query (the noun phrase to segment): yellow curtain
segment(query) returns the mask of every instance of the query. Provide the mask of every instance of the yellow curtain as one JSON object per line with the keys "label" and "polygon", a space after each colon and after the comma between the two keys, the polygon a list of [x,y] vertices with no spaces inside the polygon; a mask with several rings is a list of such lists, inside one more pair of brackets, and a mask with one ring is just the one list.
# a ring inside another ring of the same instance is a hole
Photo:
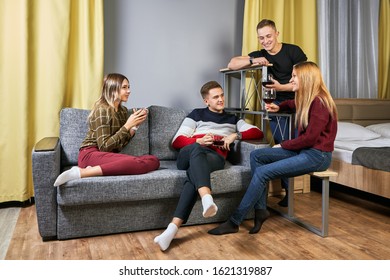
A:
{"label": "yellow curtain", "polygon": [[390,99],[390,28],[389,30],[390,22],[390,0],[382,0],[380,4],[379,30],[379,55],[378,84],[378,99]]}
{"label": "yellow curtain", "polygon": [[0,109],[0,202],[15,201],[26,201],[33,196],[31,165],[31,152],[34,145],[38,140],[46,136],[58,136],[59,124],[59,111],[64,107],[90,108],[98,96],[103,75],[103,0],[0,0],[0,92],[1,96]]}
{"label": "yellow curtain", "polygon": [[[305,53],[309,60],[317,63],[318,58],[317,45],[317,28],[316,5],[316,0],[245,0],[243,27],[243,38],[242,55],[247,55],[252,51],[261,49],[257,37],[257,33],[256,26],[261,20],[266,18],[274,21],[278,30],[280,33],[278,38],[280,42],[291,43],[300,46]],[[257,110],[261,109],[260,102],[256,98],[252,98],[249,105],[250,109]],[[253,84],[247,78],[246,87],[248,92],[254,92]],[[261,121],[257,119],[247,119],[259,126]]]}

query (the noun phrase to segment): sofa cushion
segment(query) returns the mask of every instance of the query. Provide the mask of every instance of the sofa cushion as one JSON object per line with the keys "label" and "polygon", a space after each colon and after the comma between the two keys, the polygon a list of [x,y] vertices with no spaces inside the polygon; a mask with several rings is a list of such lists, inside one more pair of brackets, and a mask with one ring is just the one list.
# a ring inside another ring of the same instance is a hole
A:
{"label": "sofa cushion", "polygon": [[[139,175],[117,176],[92,177],[75,180],[70,181],[62,186],[58,187],[57,198],[58,204],[62,206],[70,206],[137,201],[158,200],[172,198],[177,198],[180,196],[184,181],[186,180],[186,171],[176,169],[176,161],[161,161],[161,165],[160,169],[144,174]],[[251,179],[250,167],[238,165],[233,165],[226,163],[225,169],[211,172],[211,182],[213,194],[219,194],[244,191],[248,185]]]}
{"label": "sofa cushion", "polygon": [[63,108],[60,113],[60,140],[62,148],[61,157],[61,166],[77,165],[78,159],[79,149],[88,131],[88,127],[87,118],[91,110],[78,109],[72,108]]}
{"label": "sofa cushion", "polygon": [[187,115],[188,113],[181,109],[158,106],[153,106],[149,107],[149,120],[150,154],[157,156],[161,160],[173,160],[177,158],[177,151],[172,148],[171,144],[173,138],[180,126],[183,120]]}

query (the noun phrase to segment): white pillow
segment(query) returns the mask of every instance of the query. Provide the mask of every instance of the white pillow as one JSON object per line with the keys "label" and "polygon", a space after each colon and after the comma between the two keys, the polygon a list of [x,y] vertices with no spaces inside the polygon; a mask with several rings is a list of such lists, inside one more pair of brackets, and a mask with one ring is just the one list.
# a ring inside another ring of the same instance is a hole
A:
{"label": "white pillow", "polygon": [[381,135],[370,130],[360,125],[352,123],[344,122],[338,122],[338,127],[336,136],[336,140],[341,141],[351,141],[370,140],[375,139],[381,137]]}
{"label": "white pillow", "polygon": [[366,128],[374,132],[379,134],[383,137],[388,138],[390,138],[390,123],[384,123],[380,124],[376,124],[367,126]]}

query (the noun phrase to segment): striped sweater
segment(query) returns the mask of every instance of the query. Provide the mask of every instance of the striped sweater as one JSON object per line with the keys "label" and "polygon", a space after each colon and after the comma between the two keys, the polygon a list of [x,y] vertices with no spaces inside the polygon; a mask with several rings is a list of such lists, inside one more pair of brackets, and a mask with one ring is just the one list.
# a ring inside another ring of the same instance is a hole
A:
{"label": "striped sweater", "polygon": [[[255,126],[247,123],[244,120],[240,119],[234,115],[229,114],[225,112],[221,113],[216,113],[211,111],[207,108],[194,109],[183,121],[179,129],[172,140],[172,144],[173,148],[178,149],[191,144],[195,143],[197,138],[201,138],[208,133],[224,137],[230,135],[239,131],[242,135],[242,140],[257,139],[263,138],[263,132]],[[226,158],[228,152],[227,150],[223,150],[215,146],[209,146],[209,148],[214,150],[221,155]]]}

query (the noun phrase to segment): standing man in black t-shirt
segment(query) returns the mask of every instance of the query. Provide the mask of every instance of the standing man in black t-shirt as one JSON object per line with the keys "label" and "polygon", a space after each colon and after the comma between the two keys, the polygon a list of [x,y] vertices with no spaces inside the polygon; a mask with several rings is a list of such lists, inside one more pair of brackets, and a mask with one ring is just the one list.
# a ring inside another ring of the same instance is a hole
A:
{"label": "standing man in black t-shirt", "polygon": [[[258,40],[263,49],[251,52],[246,56],[238,56],[232,58],[228,65],[229,69],[235,70],[247,67],[253,65],[265,65],[272,64],[272,67],[268,67],[268,73],[273,74],[273,84],[267,86],[267,88],[272,88],[277,91],[276,99],[273,103],[277,105],[285,100],[294,99],[294,93],[292,90],[292,86],[289,82],[291,78],[292,70],[294,65],[303,61],[307,61],[307,57],[300,47],[296,45],[278,42],[278,37],[279,33],[273,20],[263,19],[258,23],[257,28]],[[278,117],[280,128],[277,128],[277,120],[274,116],[269,123],[272,131],[275,143],[278,144],[289,138],[289,131],[287,123],[287,117]],[[282,187],[287,191],[287,178],[282,179]],[[287,195],[279,204],[282,206],[287,206]]]}

